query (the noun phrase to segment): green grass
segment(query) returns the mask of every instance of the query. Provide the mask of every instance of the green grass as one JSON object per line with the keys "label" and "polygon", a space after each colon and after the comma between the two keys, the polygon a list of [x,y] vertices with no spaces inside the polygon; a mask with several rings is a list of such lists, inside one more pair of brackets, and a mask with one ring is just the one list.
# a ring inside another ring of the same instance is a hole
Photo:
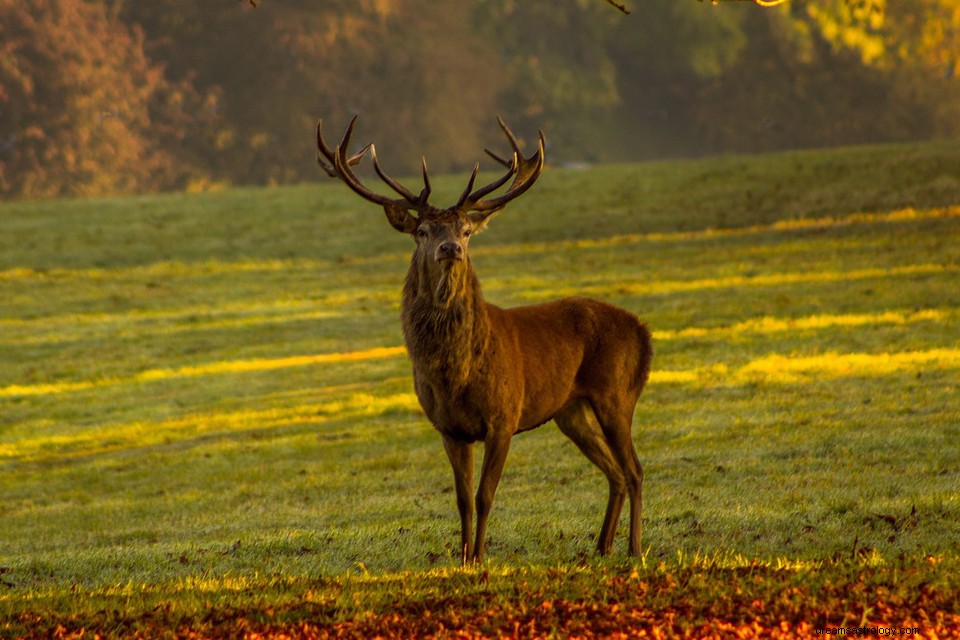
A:
{"label": "green grass", "polygon": [[[634,573],[651,585],[678,571],[697,583],[721,571],[731,585],[750,566],[774,583],[821,585],[870,570],[914,588],[925,580],[956,600],[960,516],[960,155],[957,144],[935,143],[550,171],[473,243],[474,260],[489,300],[509,306],[583,291],[633,310],[655,330],[654,376],[636,411],[634,438],[646,469],[644,558],[626,562],[622,535],[612,561],[591,554],[607,496],[603,478],[552,425],[515,439],[491,522],[489,558],[482,569],[456,570],[458,535],[451,476],[440,442],[413,399],[409,362],[395,351],[354,359],[337,356],[402,344],[397,304],[411,243],[338,183],[96,200],[7,203],[0,208],[0,635],[38,633],[59,624],[119,634],[135,625],[201,623],[235,607],[265,612],[287,608],[286,620],[346,621],[427,604],[443,610],[442,595],[500,605],[525,589],[537,598],[604,599]],[[438,192],[455,197],[464,177],[436,179]],[[715,597],[689,586],[686,599]]]}

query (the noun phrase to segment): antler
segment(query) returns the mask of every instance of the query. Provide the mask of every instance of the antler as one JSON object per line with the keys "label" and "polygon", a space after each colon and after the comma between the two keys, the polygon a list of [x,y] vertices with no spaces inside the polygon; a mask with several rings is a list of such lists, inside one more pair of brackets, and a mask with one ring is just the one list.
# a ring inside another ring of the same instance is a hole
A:
{"label": "antler", "polygon": [[[374,144],[368,144],[352,156],[347,156],[347,151],[357,116],[353,116],[340,143],[332,150],[324,141],[322,135],[322,118],[317,125],[317,159],[320,166],[329,176],[341,178],[352,190],[365,199],[380,205],[395,205],[404,209],[422,212],[433,209],[428,200],[431,190],[426,161],[422,158],[422,171],[424,186],[419,195],[415,195],[400,183],[386,174],[379,163]],[[479,170],[479,162],[475,166],[466,188],[451,210],[495,213],[529,189],[538,178],[544,166],[544,134],[540,131],[537,151],[527,159],[523,157],[517,138],[499,115],[497,121],[509,140],[513,150],[511,159],[507,160],[490,151],[485,150],[492,158],[507,167],[507,172],[500,178],[474,191],[474,186]],[[375,193],[362,184],[350,167],[359,163],[369,148],[375,170],[379,177],[402,198],[397,199]],[[507,191],[498,197],[483,199],[507,183],[512,176],[513,181]]]}
{"label": "antler", "polygon": [[[503,177],[471,193],[479,168],[479,162],[475,167],[467,186],[455,207],[465,211],[488,212],[492,213],[498,211],[530,188],[538,178],[544,167],[544,155],[545,139],[542,131],[539,131],[538,151],[528,158],[524,158],[516,137],[499,115],[497,121],[509,140],[513,150],[512,158],[508,160],[502,158],[488,149],[485,150],[493,159],[507,167],[508,171]],[[487,200],[482,199],[505,184],[512,176],[514,179],[507,191],[498,197]]]}
{"label": "antler", "polygon": [[[335,159],[336,151],[329,148],[323,140],[321,131],[322,125],[322,118],[317,122],[317,160],[319,165],[330,177],[335,178],[340,176],[335,167]],[[352,166],[358,164],[372,144],[368,144],[357,153],[347,159],[347,165]],[[352,120],[350,124],[350,130],[353,126]],[[325,157],[330,164],[324,162]],[[349,130],[346,137],[349,137],[350,132]],[[352,119],[356,120],[356,116]]]}
{"label": "antler", "polygon": [[[324,141],[322,135],[322,118],[317,125],[317,162],[325,172],[332,177],[339,177],[356,193],[365,199],[380,205],[395,205],[405,209],[421,211],[429,207],[427,200],[431,192],[425,158],[422,163],[424,187],[417,197],[405,187],[385,173],[379,163],[373,143],[367,145],[354,155],[347,157],[347,151],[357,116],[355,115],[351,120],[341,142],[332,150]],[[375,170],[382,180],[402,197],[398,199],[384,196],[376,193],[367,188],[352,171],[349,167],[358,164],[368,149],[370,150]],[[324,162],[324,157],[328,163]]]}

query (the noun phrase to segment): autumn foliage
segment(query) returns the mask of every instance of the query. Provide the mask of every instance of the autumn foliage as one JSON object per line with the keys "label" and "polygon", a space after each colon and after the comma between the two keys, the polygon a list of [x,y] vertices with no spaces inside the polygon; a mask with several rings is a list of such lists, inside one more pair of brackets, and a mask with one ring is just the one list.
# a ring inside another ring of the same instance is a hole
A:
{"label": "autumn foliage", "polygon": [[0,198],[31,198],[215,187],[226,184],[276,184],[316,179],[309,133],[319,116],[344,123],[354,112],[379,125],[369,133],[387,151],[383,163],[395,172],[415,172],[424,153],[435,172],[468,171],[476,160],[475,151],[497,135],[492,116],[502,112],[518,130],[548,130],[553,163],[600,162],[947,137],[960,134],[956,113],[960,105],[960,11],[952,0],[904,2],[811,0],[764,8],[753,3],[650,0],[631,4],[629,17],[596,0],[553,2],[393,0],[366,0],[151,3],[104,0],[0,0]]}
{"label": "autumn foliage", "polygon": [[311,585],[303,583],[299,601],[278,605],[211,607],[199,613],[186,615],[167,603],[139,613],[104,610],[89,618],[63,617],[40,611],[22,614],[12,628],[24,630],[22,638],[95,638],[275,638],[311,640],[329,638],[676,638],[783,639],[823,637],[826,629],[874,629],[873,637],[897,635],[929,639],[955,637],[960,630],[960,592],[940,578],[934,558],[924,567],[872,568],[843,564],[816,570],[791,570],[757,566],[722,569],[702,567],[606,570],[594,568],[575,573],[550,569],[530,580],[515,576],[493,578],[485,571],[453,575],[441,580],[441,587],[450,589],[450,596],[423,598],[397,595],[373,609],[346,611],[316,599]]}
{"label": "autumn foliage", "polygon": [[62,0],[38,0],[27,3],[16,0],[1,0],[0,9],[0,195],[46,197],[151,190],[171,185],[178,161],[157,143],[165,133],[161,106],[171,90],[161,67],[146,58],[142,30],[126,26],[102,4]]}

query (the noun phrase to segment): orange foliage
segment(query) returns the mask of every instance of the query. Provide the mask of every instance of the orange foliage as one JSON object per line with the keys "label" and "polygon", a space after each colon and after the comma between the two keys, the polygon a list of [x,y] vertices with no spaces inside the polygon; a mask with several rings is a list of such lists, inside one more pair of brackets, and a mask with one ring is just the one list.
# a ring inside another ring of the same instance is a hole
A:
{"label": "orange foliage", "polygon": [[160,66],[152,65],[144,53],[144,39],[139,30],[126,27],[101,4],[72,0],[0,0],[0,196],[39,197],[86,195],[144,190],[167,184],[175,170],[173,158],[158,149],[151,108],[167,89]]}
{"label": "orange foliage", "polygon": [[960,627],[957,590],[939,583],[934,574],[915,568],[828,570],[826,574],[784,571],[758,566],[727,570],[688,569],[645,571],[641,574],[596,576],[587,593],[565,591],[562,585],[532,587],[522,580],[513,586],[511,596],[488,591],[452,589],[450,595],[427,600],[396,601],[378,611],[364,611],[347,618],[334,606],[305,601],[286,605],[264,605],[254,608],[210,607],[201,615],[186,616],[162,605],[140,615],[103,611],[87,619],[57,619],[55,614],[22,613],[14,623],[21,629],[31,629],[20,637],[74,639],[99,637],[212,639],[217,638],[275,639],[376,638],[653,638],[784,639],[822,637],[827,629],[846,628],[846,635],[864,636],[863,629],[873,630],[873,636],[907,635],[917,638],[957,637]]}

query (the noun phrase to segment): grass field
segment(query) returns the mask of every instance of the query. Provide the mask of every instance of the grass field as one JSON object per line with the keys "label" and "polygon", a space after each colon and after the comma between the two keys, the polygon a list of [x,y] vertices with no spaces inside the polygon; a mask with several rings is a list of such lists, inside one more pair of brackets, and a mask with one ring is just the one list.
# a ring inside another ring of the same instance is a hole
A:
{"label": "grass field", "polygon": [[[628,560],[622,530],[613,559],[592,553],[607,497],[604,478],[551,424],[515,439],[492,516],[488,559],[482,567],[457,568],[458,528],[451,475],[440,441],[417,407],[400,332],[398,298],[411,243],[338,183],[96,200],[6,203],[0,213],[0,637],[174,637],[506,635],[802,636],[822,627],[888,624],[942,637],[960,630],[960,144],[935,143],[569,170],[552,168],[471,246],[487,299],[507,307],[581,292],[634,310],[653,329],[656,353],[651,383],[636,409],[634,438],[646,471],[644,557]],[[438,201],[456,196],[465,178],[437,179]]]}

